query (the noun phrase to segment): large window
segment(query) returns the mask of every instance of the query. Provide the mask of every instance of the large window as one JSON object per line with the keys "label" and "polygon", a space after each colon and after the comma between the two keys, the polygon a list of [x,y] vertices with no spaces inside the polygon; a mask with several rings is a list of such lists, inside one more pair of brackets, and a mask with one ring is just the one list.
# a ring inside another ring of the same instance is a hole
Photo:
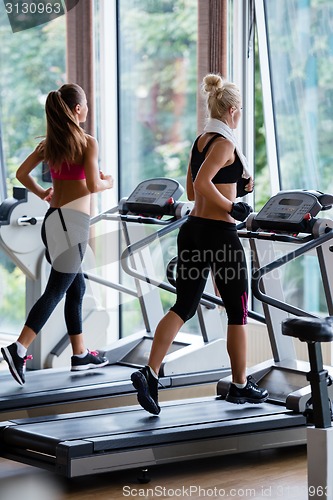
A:
{"label": "large window", "polygon": [[[331,171],[332,155],[333,106],[333,72],[332,68],[333,48],[333,26],[331,21],[333,14],[333,3],[328,0],[265,0],[256,4],[264,6],[265,26],[258,25],[258,29],[266,29],[269,74],[263,75],[263,93],[271,91],[272,121],[273,126],[269,131],[266,124],[266,134],[271,136],[273,127],[275,132],[276,156],[279,172],[277,189],[312,189],[333,193],[333,179]],[[284,287],[287,301],[315,314],[327,314],[327,306],[317,259],[315,255],[308,255],[289,264],[284,271]],[[276,165],[270,165],[270,176],[276,175]],[[323,212],[320,217],[332,217],[332,212]],[[258,48],[264,53],[264,43]]]}
{"label": "large window", "polygon": [[128,195],[139,181],[149,177],[168,176],[184,180],[188,159],[189,149],[196,132],[196,103],[197,81],[196,45],[197,39],[197,0],[165,0],[161,1],[143,0],[122,0],[118,2],[119,8],[119,39],[120,167],[121,195]]}
{"label": "large window", "polygon": [[333,192],[332,162],[333,158],[332,143],[333,117],[333,28],[332,24],[333,6],[330,0],[281,0],[265,2],[266,16],[271,67],[272,83],[282,189],[305,188]]}
{"label": "large window", "polygon": [[[44,104],[47,93],[51,90],[66,82],[65,55],[66,40],[65,23],[65,16],[60,17],[46,24],[14,33],[12,31],[5,11],[4,2],[0,2],[0,111],[2,135],[4,154],[4,165],[8,196],[12,195],[13,185],[18,185],[14,173],[22,161],[36,146],[40,137],[45,133]],[[1,282],[0,303],[0,332],[17,332],[23,323],[25,315],[25,277],[21,272],[0,248],[0,278]],[[37,175],[41,176],[41,169]]]}
{"label": "large window", "polygon": [[[119,88],[119,178],[120,196],[128,196],[137,184],[144,179],[156,177],[170,177],[178,179],[184,187],[191,144],[195,137],[197,124],[196,111],[197,79],[197,0],[120,0],[118,4]],[[130,300],[123,308],[122,334],[133,333],[142,323],[142,316],[139,310],[137,301]],[[165,256],[167,260],[174,256],[168,253],[168,249],[175,248],[175,243],[169,240],[164,243]],[[161,296],[166,307],[173,298],[167,293]]]}

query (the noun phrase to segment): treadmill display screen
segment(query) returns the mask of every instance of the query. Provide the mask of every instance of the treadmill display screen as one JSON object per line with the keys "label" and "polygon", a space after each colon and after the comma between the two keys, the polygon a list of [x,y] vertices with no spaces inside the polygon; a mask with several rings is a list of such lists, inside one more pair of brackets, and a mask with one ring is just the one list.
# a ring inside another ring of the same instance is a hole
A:
{"label": "treadmill display screen", "polygon": [[152,191],[162,191],[166,189],[166,185],[160,184],[149,184],[146,188],[147,190]]}
{"label": "treadmill display screen", "polygon": [[312,231],[311,219],[313,219],[322,208],[319,198],[313,193],[302,190],[297,190],[293,191],[287,191],[281,192],[272,197],[264,206],[255,217],[252,227],[260,228],[264,230],[294,233],[296,234],[300,232],[311,233]]}
{"label": "treadmill display screen", "polygon": [[303,201],[301,199],[289,198],[284,198],[279,201],[279,205],[297,206],[301,205]]}
{"label": "treadmill display screen", "polygon": [[175,203],[182,194],[184,190],[177,180],[166,178],[155,178],[142,181],[134,190],[127,199],[126,204],[126,210],[130,211],[132,214],[159,215],[172,215],[172,211],[175,205]]}

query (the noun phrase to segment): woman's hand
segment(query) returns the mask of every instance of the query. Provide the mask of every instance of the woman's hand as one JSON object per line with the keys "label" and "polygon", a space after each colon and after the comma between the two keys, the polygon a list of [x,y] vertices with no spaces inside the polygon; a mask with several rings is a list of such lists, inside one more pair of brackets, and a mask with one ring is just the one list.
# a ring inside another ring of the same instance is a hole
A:
{"label": "woman's hand", "polygon": [[253,191],[254,189],[254,181],[252,177],[250,177],[244,189],[249,193]]}
{"label": "woman's hand", "polygon": [[53,187],[51,187],[45,190],[44,191],[40,197],[41,197],[41,199],[49,203],[50,203],[53,195]]}
{"label": "woman's hand", "polygon": [[253,210],[252,207],[245,202],[236,202],[238,203],[233,203],[232,208],[232,209],[229,213],[234,219],[239,221],[244,222]]}
{"label": "woman's hand", "polygon": [[237,182],[237,192],[236,196],[237,198],[245,196],[253,191],[254,187],[254,182],[252,177],[246,178],[241,177]]}
{"label": "woman's hand", "polygon": [[99,173],[100,175],[100,179],[107,182],[108,184],[108,189],[112,188],[113,186],[114,181],[112,176],[110,175],[105,175],[100,169]]}

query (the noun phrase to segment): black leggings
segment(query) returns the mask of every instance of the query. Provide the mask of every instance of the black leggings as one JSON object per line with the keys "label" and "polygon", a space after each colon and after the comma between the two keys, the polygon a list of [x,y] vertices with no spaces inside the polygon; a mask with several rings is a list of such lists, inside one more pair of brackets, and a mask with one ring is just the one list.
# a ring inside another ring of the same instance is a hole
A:
{"label": "black leggings", "polygon": [[43,242],[46,248],[46,259],[52,265],[50,275],[44,293],[33,306],[28,316],[25,324],[36,333],[40,331],[61,299],[66,294],[64,309],[65,320],[68,334],[73,335],[82,333],[82,302],[86,287],[84,277],[82,273],[81,266],[88,240],[90,219],[88,215],[71,209],[62,209],[50,208],[46,213],[42,227],[41,234]]}
{"label": "black leggings", "polygon": [[247,308],[248,280],[245,254],[237,233],[236,224],[221,221],[190,216],[180,229],[177,242],[178,246],[177,276],[176,280],[177,288],[177,300],[171,310],[177,314],[184,322],[190,319],[195,313],[204,290],[210,270],[225,306],[229,325],[243,325],[247,323],[248,312]]}

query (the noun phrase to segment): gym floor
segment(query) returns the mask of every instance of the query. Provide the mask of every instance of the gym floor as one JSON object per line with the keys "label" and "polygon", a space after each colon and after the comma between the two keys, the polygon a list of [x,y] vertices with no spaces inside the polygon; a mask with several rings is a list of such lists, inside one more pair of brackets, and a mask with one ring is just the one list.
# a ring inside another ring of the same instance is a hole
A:
{"label": "gym floor", "polygon": [[148,472],[151,481],[144,485],[137,480],[141,471],[131,470],[68,480],[34,468],[14,462],[0,459],[0,500],[7,500],[75,500],[114,500],[128,498],[164,499],[189,498],[195,499],[208,498],[240,498],[262,499],[307,500],[307,476],[306,447],[302,446],[248,453],[240,455],[225,456],[196,461],[192,461],[151,468]]}

